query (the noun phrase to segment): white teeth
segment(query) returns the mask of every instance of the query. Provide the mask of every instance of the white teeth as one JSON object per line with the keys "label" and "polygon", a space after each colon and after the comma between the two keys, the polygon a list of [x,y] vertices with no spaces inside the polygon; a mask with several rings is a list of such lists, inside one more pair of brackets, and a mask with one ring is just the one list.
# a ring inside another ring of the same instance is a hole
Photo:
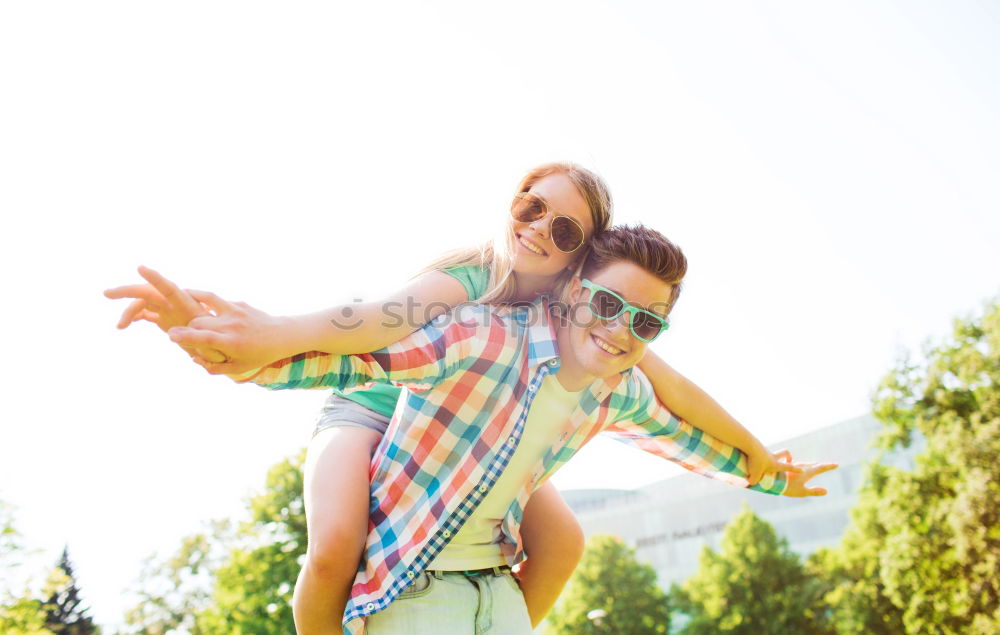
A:
{"label": "white teeth", "polygon": [[623,352],[622,350],[614,347],[609,344],[603,340],[593,335],[594,342],[603,350],[613,355],[617,355]]}
{"label": "white teeth", "polygon": [[545,255],[545,252],[538,247],[521,237],[519,240],[520,243],[534,253],[541,255]]}

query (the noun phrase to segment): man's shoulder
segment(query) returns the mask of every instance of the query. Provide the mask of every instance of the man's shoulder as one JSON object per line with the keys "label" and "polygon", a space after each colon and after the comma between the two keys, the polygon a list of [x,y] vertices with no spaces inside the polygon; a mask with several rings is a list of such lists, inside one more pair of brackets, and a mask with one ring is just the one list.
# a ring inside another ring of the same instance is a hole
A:
{"label": "man's shoulder", "polygon": [[632,367],[622,372],[621,379],[613,390],[613,394],[617,395],[618,399],[613,401],[620,409],[629,410],[646,405],[655,397],[651,384],[646,375],[637,367]]}

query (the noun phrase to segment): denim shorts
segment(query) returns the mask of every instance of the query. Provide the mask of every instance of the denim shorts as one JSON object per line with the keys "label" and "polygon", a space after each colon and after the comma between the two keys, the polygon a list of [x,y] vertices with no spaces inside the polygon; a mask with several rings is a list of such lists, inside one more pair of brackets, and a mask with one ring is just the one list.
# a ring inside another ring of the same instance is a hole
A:
{"label": "denim shorts", "polygon": [[318,433],[328,428],[345,426],[367,428],[384,435],[390,421],[390,417],[378,413],[362,405],[336,394],[332,394],[325,403],[318,417],[313,436]]}

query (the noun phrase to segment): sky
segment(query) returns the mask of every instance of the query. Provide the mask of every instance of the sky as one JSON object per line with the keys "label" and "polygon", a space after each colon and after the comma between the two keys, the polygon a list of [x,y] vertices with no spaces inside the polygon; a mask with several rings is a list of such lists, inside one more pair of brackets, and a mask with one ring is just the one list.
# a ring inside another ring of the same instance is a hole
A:
{"label": "sky", "polygon": [[[119,622],[144,556],[169,553],[212,518],[239,517],[270,466],[306,445],[324,392],[272,393],[207,375],[151,325],[114,330],[123,303],[103,299],[102,289],[137,281],[136,265],[153,266],[185,287],[207,289],[276,314],[300,313],[389,292],[444,250],[477,243],[505,218],[510,196],[524,171],[549,160],[573,160],[600,173],[612,188],[618,222],[645,222],[683,247],[691,267],[669,331],[652,349],[711,394],[767,444],[863,414],[878,381],[901,355],[947,336],[954,317],[974,314],[1000,290],[1000,4],[993,2],[650,2],[509,2],[495,8],[472,3],[9,2],[0,6],[0,273],[8,299],[2,318],[8,364],[0,372],[6,390],[0,412],[0,499],[17,506],[17,525],[43,565],[68,544],[85,598],[100,623]],[[609,443],[594,442],[555,478],[559,487],[637,487],[673,474],[672,467]]]}

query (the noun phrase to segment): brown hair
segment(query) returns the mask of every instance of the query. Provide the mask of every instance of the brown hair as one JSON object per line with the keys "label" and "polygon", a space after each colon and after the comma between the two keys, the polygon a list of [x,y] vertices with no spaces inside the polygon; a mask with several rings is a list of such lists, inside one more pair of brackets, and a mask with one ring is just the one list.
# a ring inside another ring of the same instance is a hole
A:
{"label": "brown hair", "polygon": [[671,293],[667,308],[669,313],[680,294],[683,278],[686,274],[687,260],[680,248],[658,232],[642,225],[612,227],[591,241],[590,250],[581,268],[581,277],[588,278],[616,261],[630,262],[642,268],[661,280],[672,285]]}
{"label": "brown hair", "polygon": [[[509,222],[505,222],[503,231],[495,239],[480,246],[456,250],[436,260],[422,270],[418,275],[434,270],[439,270],[469,265],[481,266],[491,271],[487,289],[481,297],[468,300],[483,303],[503,303],[513,300],[516,295],[516,281],[513,274],[513,255],[515,238]],[[594,231],[591,241],[611,226],[612,202],[609,190],[603,179],[592,171],[570,162],[552,162],[535,167],[524,176],[517,187],[517,192],[527,192],[539,180],[554,174],[565,174],[574,184],[588,205],[592,216]],[[575,273],[575,267],[568,267],[566,271],[559,274],[553,282],[552,293],[556,298]],[[585,244],[580,251],[588,249]]]}

